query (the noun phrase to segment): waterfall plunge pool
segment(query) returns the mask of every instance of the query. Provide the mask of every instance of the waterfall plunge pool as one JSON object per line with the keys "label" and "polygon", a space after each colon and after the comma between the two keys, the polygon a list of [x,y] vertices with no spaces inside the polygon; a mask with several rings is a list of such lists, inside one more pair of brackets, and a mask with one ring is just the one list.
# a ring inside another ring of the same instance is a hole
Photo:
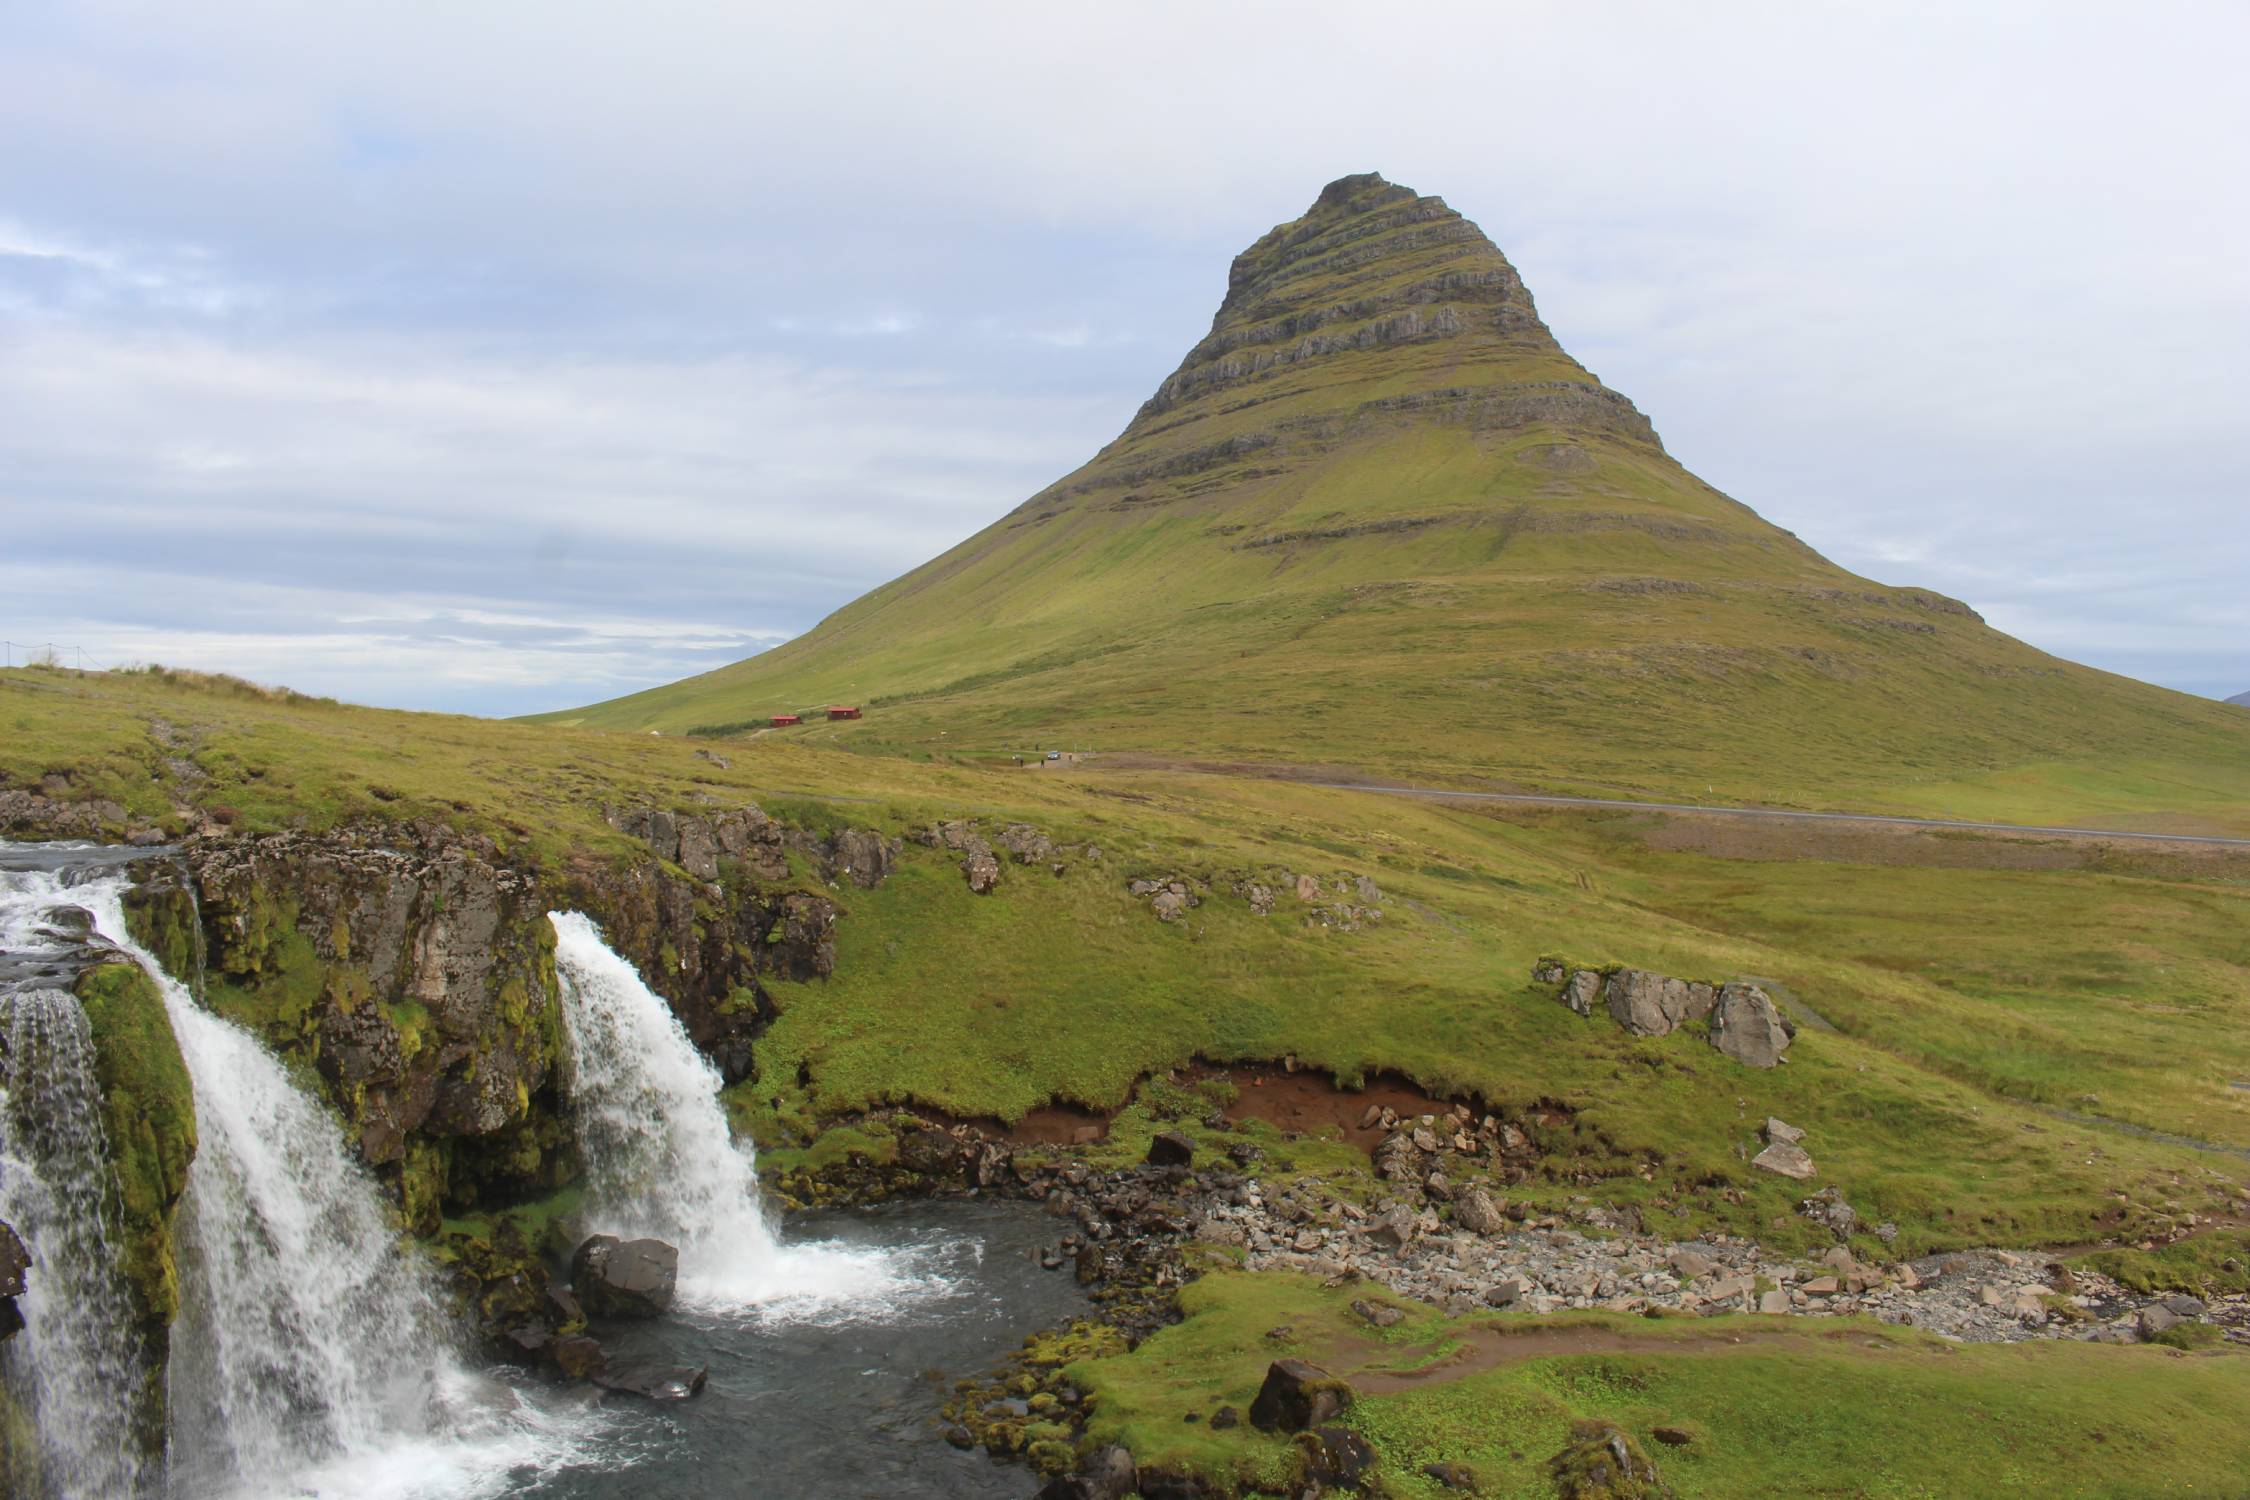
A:
{"label": "waterfall plunge pool", "polygon": [[[577,1124],[590,1159],[589,1228],[659,1235],[682,1248],[681,1294],[667,1318],[595,1327],[613,1361],[709,1370],[700,1395],[662,1404],[480,1366],[443,1316],[419,1257],[394,1251],[377,1193],[332,1120],[253,1036],[210,1013],[126,933],[121,904],[127,863],[163,852],[0,844],[0,1015],[8,1035],[0,1081],[0,1195],[31,1243],[30,1328],[0,1349],[0,1379],[37,1428],[38,1464],[49,1500],[235,1500],[286,1495],[311,1500],[608,1500],[612,1497],[1015,1497],[1036,1487],[1032,1474],[947,1445],[935,1421],[955,1379],[994,1367],[1030,1334],[1088,1310],[1074,1280],[1037,1263],[1063,1226],[1030,1204],[946,1201],[805,1214],[776,1229],[757,1210],[753,1153],[727,1136],[712,1074],[661,1003],[583,917],[557,913]],[[84,1015],[48,975],[75,919],[156,981],[195,1087],[200,1144],[178,1223],[183,1307],[171,1335],[171,1422],[162,1459],[143,1465],[119,1444],[125,1409],[107,1410],[148,1355],[89,1292],[114,1259],[97,1162],[108,1153],[86,1075]]]}
{"label": "waterfall plunge pool", "polygon": [[1036,1258],[1064,1226],[1033,1204],[950,1201],[807,1213],[789,1221],[782,1237],[882,1254],[912,1276],[912,1290],[895,1305],[828,1306],[801,1313],[701,1312],[679,1306],[665,1319],[596,1328],[612,1358],[709,1369],[708,1385],[691,1400],[657,1403],[613,1395],[577,1438],[578,1461],[525,1476],[496,1493],[568,1500],[706,1500],[715,1494],[775,1500],[842,1500],[878,1496],[915,1500],[1020,1500],[1039,1485],[1032,1471],[948,1446],[935,1421],[955,1379],[985,1372],[1019,1348],[1025,1336],[1085,1313],[1090,1303],[1068,1272],[1043,1271]]}

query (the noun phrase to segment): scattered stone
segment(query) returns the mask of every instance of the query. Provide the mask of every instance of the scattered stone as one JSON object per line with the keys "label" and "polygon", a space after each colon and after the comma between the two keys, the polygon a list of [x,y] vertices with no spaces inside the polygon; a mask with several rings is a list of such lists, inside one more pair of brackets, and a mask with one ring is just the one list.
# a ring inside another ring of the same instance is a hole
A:
{"label": "scattered stone", "polygon": [[1752,1159],[1752,1166],[1797,1180],[1809,1180],[1817,1175],[1817,1167],[1801,1146],[1785,1141],[1774,1141]]}
{"label": "scattered stone", "polygon": [[2136,1320],[2140,1338],[2147,1340],[2178,1326],[2186,1320],[2163,1303],[2156,1303],[2141,1309]]}
{"label": "scattered stone", "polygon": [[1756,985],[1734,982],[1721,986],[1711,1016],[1710,1045],[1747,1066],[1770,1069],[1780,1063],[1793,1035],[1767,994]]}
{"label": "scattered stone", "polygon": [[1668,1446],[1687,1446],[1694,1441],[1693,1434],[1686,1430],[1675,1426],[1659,1426],[1653,1429],[1652,1435],[1658,1442]]}
{"label": "scattered stone", "polygon": [[1378,1457],[1371,1444],[1356,1432],[1338,1426],[1322,1426],[1300,1436],[1299,1441],[1307,1455],[1307,1476],[1317,1484],[1348,1489],[1357,1488],[1361,1479],[1374,1467]]}
{"label": "scattered stone", "polygon": [[1475,1472],[1468,1465],[1457,1462],[1440,1461],[1425,1465],[1421,1471],[1423,1475],[1445,1488],[1463,1492],[1473,1492],[1477,1486]]}
{"label": "scattered stone", "polygon": [[1403,1320],[1405,1316],[1404,1310],[1389,1304],[1373,1302],[1361,1298],[1350,1303],[1352,1310],[1372,1325],[1379,1328],[1391,1327]]}
{"label": "scattered stone", "polygon": [[1147,1165],[1163,1167],[1187,1167],[1194,1159],[1195,1145],[1191,1138],[1178,1131],[1164,1131],[1152,1137],[1145,1158]]}
{"label": "scattered stone", "polygon": [[1248,1415],[1253,1426],[1264,1432],[1299,1432],[1322,1425],[1349,1407],[1353,1396],[1349,1385],[1323,1369],[1292,1357],[1272,1362]]}
{"label": "scattered stone", "polygon": [[1493,1235],[1503,1232],[1507,1225],[1503,1210],[1484,1186],[1473,1186],[1454,1196],[1454,1219],[1460,1226],[1481,1235]]}
{"label": "scattered stone", "polygon": [[1765,1137],[1770,1142],[1780,1142],[1790,1144],[1799,1144],[1804,1140],[1805,1132],[1802,1128],[1787,1123],[1775,1117],[1768,1116],[1764,1128]]}
{"label": "scattered stone", "polygon": [[571,1286],[578,1299],[593,1316],[613,1318],[650,1318],[662,1315],[670,1306],[676,1289],[678,1258],[677,1248],[656,1239],[621,1240],[609,1235],[593,1235],[579,1245],[572,1258]]}
{"label": "scattered stone", "polygon": [[1801,1202],[1799,1213],[1826,1226],[1839,1242],[1847,1241],[1856,1228],[1858,1220],[1856,1212],[1835,1187],[1829,1187]]}
{"label": "scattered stone", "polygon": [[1412,1244],[1418,1233],[1417,1218],[1410,1210],[1402,1206],[1372,1220],[1366,1231],[1369,1239],[1380,1248],[1403,1250]]}
{"label": "scattered stone", "polygon": [[1668,1262],[1675,1276],[1686,1281],[1709,1276],[1717,1269],[1717,1264],[1710,1256],[1691,1246],[1682,1246],[1672,1251]]}
{"label": "scattered stone", "polygon": [[1572,973],[1561,994],[1562,1001],[1570,1010],[1583,1017],[1591,1017],[1596,999],[1601,993],[1601,976],[1593,970],[1579,970]]}
{"label": "scattered stone", "polygon": [[988,848],[980,847],[969,852],[963,860],[962,869],[968,887],[975,894],[987,894],[997,886],[1000,875],[1000,864]]}
{"label": "scattered stone", "polygon": [[1036,1493],[1034,1500],[1125,1500],[1139,1489],[1139,1475],[1130,1453],[1121,1446],[1112,1445],[1090,1452],[1074,1473],[1054,1479]]}
{"label": "scattered stone", "polygon": [[1631,1437],[1613,1424],[1599,1421],[1576,1422],[1569,1443],[1548,1463],[1559,1500],[1670,1500],[1674,1492],[1661,1480],[1657,1468]]}
{"label": "scattered stone", "polygon": [[1228,1430],[1240,1425],[1241,1417],[1239,1410],[1230,1405],[1224,1405],[1214,1412],[1209,1423],[1211,1430]]}
{"label": "scattered stone", "polygon": [[1686,1021],[1701,1019],[1711,1014],[1716,993],[1711,985],[1684,981],[1636,969],[1620,969],[1610,974],[1603,987],[1603,999],[1612,1017],[1622,1029],[1639,1036],[1664,1036]]}

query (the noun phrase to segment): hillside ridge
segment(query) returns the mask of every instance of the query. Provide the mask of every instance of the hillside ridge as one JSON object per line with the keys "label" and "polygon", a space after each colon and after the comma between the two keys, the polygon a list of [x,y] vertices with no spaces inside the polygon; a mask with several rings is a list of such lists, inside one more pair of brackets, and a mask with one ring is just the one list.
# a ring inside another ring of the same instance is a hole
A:
{"label": "hillside ridge", "polygon": [[1677,464],[1644,414],[1566,353],[1501,249],[1445,201],[1365,172],[1331,181],[1298,219],[1272,227],[1234,258],[1211,327],[1100,452],[942,555],[852,602],[782,647],[700,676],[546,719],[599,727],[724,735],[758,731],[771,717],[834,701],[866,705],[865,721],[801,731],[892,752],[1009,752],[1056,744],[1413,773],[1417,779],[1576,792],[2018,818],[2025,776],[2078,798],[2036,805],[2037,820],[2078,822],[2116,808],[2220,802],[2229,818],[2250,808],[2250,756],[2237,718],[2215,704],[2063,662],[1992,630],[1963,602],[1858,577]]}

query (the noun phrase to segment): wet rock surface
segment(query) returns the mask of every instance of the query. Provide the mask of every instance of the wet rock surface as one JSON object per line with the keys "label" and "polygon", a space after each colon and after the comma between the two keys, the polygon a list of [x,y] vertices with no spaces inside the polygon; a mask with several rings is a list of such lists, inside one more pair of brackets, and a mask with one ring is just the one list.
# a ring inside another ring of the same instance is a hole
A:
{"label": "wet rock surface", "polygon": [[679,1259],[677,1248],[658,1240],[647,1238],[623,1240],[607,1235],[594,1235],[582,1242],[574,1253],[571,1266],[571,1290],[580,1304],[596,1318],[646,1318],[659,1316],[670,1307],[676,1290]]}

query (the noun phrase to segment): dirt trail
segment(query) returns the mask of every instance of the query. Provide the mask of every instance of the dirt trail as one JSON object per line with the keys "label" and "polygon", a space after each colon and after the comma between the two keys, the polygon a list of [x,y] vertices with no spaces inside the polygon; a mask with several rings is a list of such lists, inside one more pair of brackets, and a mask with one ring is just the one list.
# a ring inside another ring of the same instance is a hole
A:
{"label": "dirt trail", "polygon": [[1429,799],[1575,809],[1655,812],[1744,819],[1889,826],[1922,830],[1986,832],[2076,839],[2141,841],[2214,848],[2250,848],[2250,837],[2006,823],[1850,812],[1691,804],[1489,790],[1472,790],[1361,780],[1323,768],[1302,768],[1283,765],[1205,764],[1130,752],[1105,755],[1098,764],[1104,772],[1158,771],[1283,781],[1338,790]]}

